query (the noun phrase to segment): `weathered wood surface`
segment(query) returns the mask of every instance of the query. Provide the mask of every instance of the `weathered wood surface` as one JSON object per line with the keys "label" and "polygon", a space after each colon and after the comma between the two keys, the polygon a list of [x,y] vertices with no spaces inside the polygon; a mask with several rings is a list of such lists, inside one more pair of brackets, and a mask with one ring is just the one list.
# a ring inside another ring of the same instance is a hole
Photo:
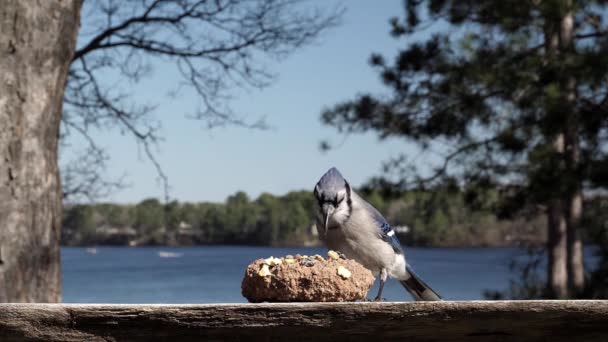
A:
{"label": "weathered wood surface", "polygon": [[134,341],[169,340],[175,341],[194,340],[262,340],[317,341],[354,340],[377,341],[385,340],[424,341],[608,341],[608,301],[512,301],[490,302],[485,301],[455,302],[444,301],[420,303],[309,303],[257,304],[160,305],[44,304],[0,304],[0,341],[22,341],[33,340],[56,341]]}

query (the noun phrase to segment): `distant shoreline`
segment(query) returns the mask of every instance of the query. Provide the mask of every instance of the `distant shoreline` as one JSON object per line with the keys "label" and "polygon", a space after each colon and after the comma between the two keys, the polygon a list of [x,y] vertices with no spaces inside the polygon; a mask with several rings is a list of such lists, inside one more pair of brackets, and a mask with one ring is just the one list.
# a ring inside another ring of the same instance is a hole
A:
{"label": "distant shoreline", "polygon": [[[120,244],[83,244],[79,245],[67,244],[62,244],[61,247],[89,248],[110,247],[139,248],[181,248],[204,247],[238,247],[251,248],[255,247],[266,248],[312,248],[325,247],[320,243],[318,244],[272,245],[248,244],[207,244],[185,245],[153,244],[134,245],[136,246]],[[490,248],[494,249],[503,248],[520,248],[524,249],[530,246],[527,245],[514,244],[512,245],[443,245],[435,246],[413,245],[402,245],[406,248],[442,249],[483,249]]]}
{"label": "distant shoreline", "polygon": [[[175,201],[163,204],[157,199],[147,199],[133,205],[121,205],[109,203],[85,204],[65,206],[63,215],[61,244],[67,246],[180,246],[234,245],[243,246],[320,246],[314,220],[314,198],[309,191],[298,191],[279,196],[264,194],[252,200],[244,192],[238,192],[231,196],[223,203],[182,203]],[[406,246],[448,248],[515,247],[544,244],[546,240],[546,217],[540,215],[500,220],[488,209],[472,209],[465,206],[465,193],[437,189],[437,191],[410,191],[394,198],[383,198],[378,192],[370,192],[365,196],[393,225],[401,242]]]}

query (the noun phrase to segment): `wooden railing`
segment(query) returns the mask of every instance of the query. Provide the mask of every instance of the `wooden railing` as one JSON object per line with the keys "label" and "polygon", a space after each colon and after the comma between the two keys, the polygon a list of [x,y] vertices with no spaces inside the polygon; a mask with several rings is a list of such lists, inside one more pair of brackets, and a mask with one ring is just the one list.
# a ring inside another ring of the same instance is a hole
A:
{"label": "wooden railing", "polygon": [[0,304],[0,341],[151,341],[155,340],[182,341],[271,341],[275,340],[296,341],[325,341],[356,340],[378,342],[386,340],[417,341],[608,341],[608,301],[478,301],[447,302],[323,303],[237,304],[153,305],[75,304]]}

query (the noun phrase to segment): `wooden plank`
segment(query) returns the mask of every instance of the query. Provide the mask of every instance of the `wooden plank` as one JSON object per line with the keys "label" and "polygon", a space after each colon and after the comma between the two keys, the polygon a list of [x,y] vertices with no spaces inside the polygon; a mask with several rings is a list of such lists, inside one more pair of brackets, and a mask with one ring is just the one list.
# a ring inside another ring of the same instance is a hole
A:
{"label": "wooden plank", "polygon": [[477,301],[457,302],[445,302],[325,303],[232,304],[182,305],[121,305],[99,304],[0,304],[0,341],[42,340],[47,341],[133,341],[168,340],[176,341],[201,340],[217,341],[258,340],[320,341],[351,340],[380,341],[385,339],[411,341],[608,341],[608,301]]}

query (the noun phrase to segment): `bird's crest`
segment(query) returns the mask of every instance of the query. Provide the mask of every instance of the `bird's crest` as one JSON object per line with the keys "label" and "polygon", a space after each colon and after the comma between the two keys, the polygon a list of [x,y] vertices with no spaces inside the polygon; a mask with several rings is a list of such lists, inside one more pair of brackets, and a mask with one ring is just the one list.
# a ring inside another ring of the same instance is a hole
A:
{"label": "bird's crest", "polygon": [[335,192],[344,188],[346,181],[338,170],[334,167],[330,168],[321,178],[317,184],[320,189],[328,191]]}

